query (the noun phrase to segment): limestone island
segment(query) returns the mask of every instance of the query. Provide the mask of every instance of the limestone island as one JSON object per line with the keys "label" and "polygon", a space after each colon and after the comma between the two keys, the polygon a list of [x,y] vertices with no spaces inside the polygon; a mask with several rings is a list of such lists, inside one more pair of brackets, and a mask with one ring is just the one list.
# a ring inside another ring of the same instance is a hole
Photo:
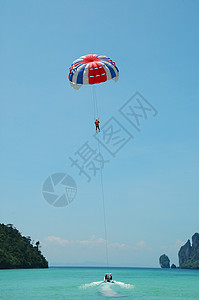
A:
{"label": "limestone island", "polygon": [[159,261],[161,268],[170,268],[170,261],[167,255],[164,254],[160,256]]}
{"label": "limestone island", "polygon": [[[178,253],[179,261],[179,268],[184,269],[199,269],[199,234],[197,233],[195,233],[192,237],[192,246],[190,240],[187,241],[180,249]],[[159,261],[161,268],[170,268],[170,261],[168,257],[164,254],[160,256]],[[172,268],[176,268],[176,267],[173,263],[171,267]]]}
{"label": "limestone island", "polygon": [[185,269],[199,269],[199,234],[197,233],[195,233],[192,237],[192,246],[189,239],[185,245],[181,247],[178,253],[179,259],[179,267]]}
{"label": "limestone island", "polygon": [[42,254],[40,250],[40,244],[38,240],[34,245],[29,236],[27,237],[22,236],[20,232],[11,224],[5,225],[0,223],[0,269],[10,269],[33,268],[48,268],[48,262]]}

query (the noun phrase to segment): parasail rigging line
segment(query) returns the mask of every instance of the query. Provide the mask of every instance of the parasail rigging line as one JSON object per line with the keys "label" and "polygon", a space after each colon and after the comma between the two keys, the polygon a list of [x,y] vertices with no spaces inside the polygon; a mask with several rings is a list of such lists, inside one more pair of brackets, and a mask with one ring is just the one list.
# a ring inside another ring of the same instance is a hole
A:
{"label": "parasail rigging line", "polygon": [[[101,188],[102,194],[102,200],[103,208],[104,224],[105,240],[106,254],[106,258],[107,268],[109,267],[109,263],[108,250],[108,244],[107,229],[106,218],[105,201],[104,191],[103,176],[102,166],[101,164],[100,171]],[[99,155],[101,156],[100,146],[100,142],[98,137],[98,147]]]}
{"label": "parasail rigging line", "polygon": [[93,111],[94,116],[94,120],[99,119],[100,115],[99,116],[98,102],[97,104],[96,90],[94,85],[92,85],[92,90],[91,88],[92,92],[92,100],[94,108]]}
{"label": "parasail rigging line", "polygon": [[[102,201],[103,215],[104,227],[105,243],[106,255],[106,259],[107,269],[109,266],[108,247],[107,229],[106,218],[105,200],[104,187],[103,178],[103,174],[102,165],[101,163],[100,170],[100,181],[101,185]],[[97,114],[99,117],[98,106],[96,94],[96,91],[94,86],[92,86],[92,95],[94,107],[94,113],[95,117]],[[98,143],[98,152],[101,157],[101,149],[100,145],[99,134],[97,139]]]}

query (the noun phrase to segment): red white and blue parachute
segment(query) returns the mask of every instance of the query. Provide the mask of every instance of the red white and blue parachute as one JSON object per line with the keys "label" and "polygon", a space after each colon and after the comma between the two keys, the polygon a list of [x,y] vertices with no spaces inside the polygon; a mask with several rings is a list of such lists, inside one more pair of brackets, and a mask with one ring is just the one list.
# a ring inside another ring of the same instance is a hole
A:
{"label": "red white and blue parachute", "polygon": [[90,54],[82,56],[81,57],[73,62],[70,68],[68,78],[72,87],[75,89],[79,89],[83,84],[97,84],[112,79],[116,82],[118,79],[119,75],[119,71],[114,61],[107,57],[102,55]]}

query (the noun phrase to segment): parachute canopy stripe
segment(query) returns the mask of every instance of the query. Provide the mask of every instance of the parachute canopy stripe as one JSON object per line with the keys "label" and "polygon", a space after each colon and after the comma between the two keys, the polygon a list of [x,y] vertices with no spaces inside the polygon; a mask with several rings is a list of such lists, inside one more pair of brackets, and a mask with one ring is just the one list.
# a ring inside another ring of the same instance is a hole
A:
{"label": "parachute canopy stripe", "polygon": [[68,78],[73,88],[78,89],[84,84],[96,84],[107,81],[107,80],[112,79],[117,80],[119,76],[119,71],[114,62],[109,58],[103,55],[99,56],[95,54],[88,54],[90,55],[86,55],[82,56],[78,59],[73,62],[69,70],[69,73]]}
{"label": "parachute canopy stripe", "polygon": [[111,67],[110,64],[106,62],[103,62],[108,68],[111,74],[112,79],[113,78],[117,76],[117,75],[112,65]]}
{"label": "parachute canopy stripe", "polygon": [[83,84],[83,75],[86,65],[83,65],[79,71],[77,77],[77,82],[75,83],[79,84]]}

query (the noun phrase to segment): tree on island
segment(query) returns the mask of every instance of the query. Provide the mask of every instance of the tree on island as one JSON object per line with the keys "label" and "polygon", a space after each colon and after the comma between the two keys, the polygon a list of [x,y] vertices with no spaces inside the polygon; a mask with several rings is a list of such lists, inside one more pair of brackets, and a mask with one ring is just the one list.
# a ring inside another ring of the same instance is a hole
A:
{"label": "tree on island", "polygon": [[38,240],[36,243],[37,251],[39,251],[40,243]]}
{"label": "tree on island", "polygon": [[48,268],[48,262],[42,254],[39,248],[40,243],[37,241],[36,246],[32,245],[30,236],[26,237],[22,236],[20,232],[11,224],[5,225],[0,223],[0,269],[23,268]]}

